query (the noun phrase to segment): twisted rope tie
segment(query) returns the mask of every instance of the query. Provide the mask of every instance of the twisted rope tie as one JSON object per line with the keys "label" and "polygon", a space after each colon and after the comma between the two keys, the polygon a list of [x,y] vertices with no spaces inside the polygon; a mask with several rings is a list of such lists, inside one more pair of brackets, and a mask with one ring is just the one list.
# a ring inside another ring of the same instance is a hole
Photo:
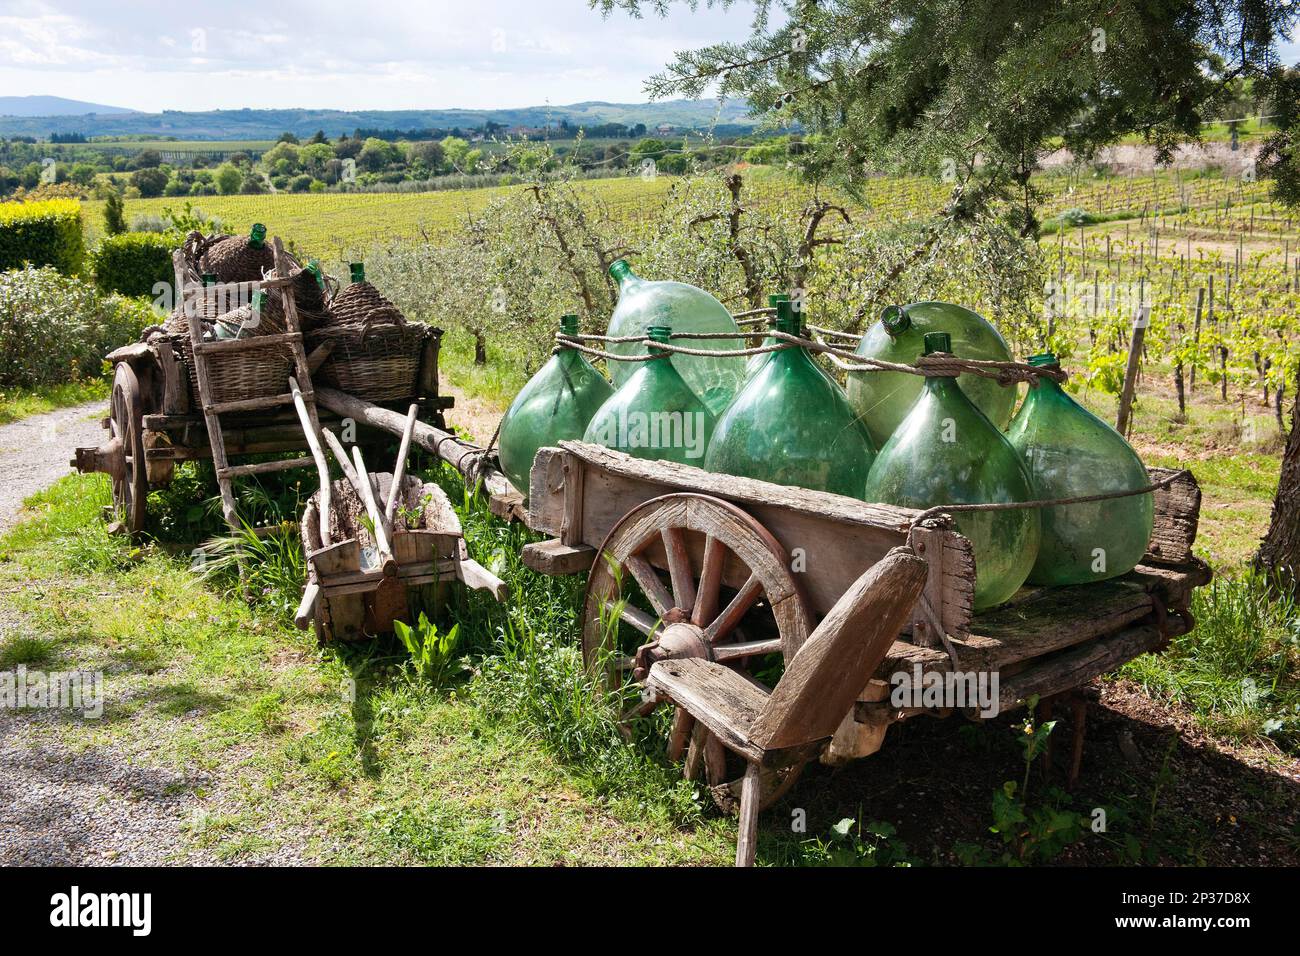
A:
{"label": "twisted rope tie", "polygon": [[[568,335],[558,332],[556,350],[571,348],[590,356],[610,361],[641,362],[665,359],[674,354],[711,358],[730,357],[748,357],[793,348],[804,348],[812,352],[828,355],[844,371],[890,371],[929,377],[955,377],[962,374],[972,374],[996,380],[1005,387],[1024,381],[1034,387],[1044,377],[1063,384],[1068,375],[1057,366],[1032,366],[1024,363],[969,359],[938,352],[920,357],[915,365],[890,362],[861,356],[827,343],[769,329],[764,335],[776,341],[772,344],[738,349],[699,349],[662,342],[653,342],[647,335],[614,337],[591,334]],[[717,332],[713,333],[669,333],[672,340],[717,340],[747,338],[752,332]],[[607,344],[646,343],[649,350],[644,354],[624,355],[586,346],[583,342],[599,342]]]}
{"label": "twisted rope tie", "polygon": [[1191,472],[1184,469],[1156,482],[1141,488],[1083,496],[1016,502],[1008,502],[949,504],[934,506],[923,511],[909,523],[909,545],[914,530],[925,522],[943,514],[999,511],[1064,506],[1118,499],[1153,493],[1167,487],[1184,476],[1191,477]]}

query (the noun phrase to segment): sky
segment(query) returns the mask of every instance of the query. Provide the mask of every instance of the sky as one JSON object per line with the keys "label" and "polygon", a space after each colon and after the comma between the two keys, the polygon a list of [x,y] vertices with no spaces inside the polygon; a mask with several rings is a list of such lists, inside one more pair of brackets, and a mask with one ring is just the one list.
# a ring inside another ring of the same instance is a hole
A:
{"label": "sky", "polygon": [[[748,36],[752,9],[749,0],[738,0],[729,10],[675,6],[666,20],[648,12],[638,21],[619,11],[604,19],[583,0],[309,0],[212,0],[178,3],[172,0],[0,0],[0,95],[52,95],[151,112],[167,109],[274,108],[394,109],[503,108],[595,101],[644,102],[643,81],[671,60],[675,51]],[[1282,48],[1286,63],[1300,60],[1300,44],[1290,43]]]}
{"label": "sky", "polygon": [[605,19],[584,0],[429,0],[366,0],[346,3],[327,0],[209,0],[203,3],[52,0],[0,0],[0,95],[52,95],[151,112],[167,109],[272,108],[400,109],[503,108],[600,100],[616,102],[644,102],[643,81],[671,60],[675,51],[748,36],[752,7],[742,0],[729,10],[677,7],[666,20],[648,12],[639,21],[620,11]]}

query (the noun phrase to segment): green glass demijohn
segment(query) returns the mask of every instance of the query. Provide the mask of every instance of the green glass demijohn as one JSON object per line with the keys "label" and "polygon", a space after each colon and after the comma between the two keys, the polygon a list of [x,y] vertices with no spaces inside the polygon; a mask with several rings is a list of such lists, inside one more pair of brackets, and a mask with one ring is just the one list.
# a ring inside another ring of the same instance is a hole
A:
{"label": "green glass demijohn", "polygon": [[[1043,377],[1030,391],[1007,431],[1007,438],[1026,463],[1037,500],[1090,496],[1147,487],[1150,482],[1145,467],[1127,441],[1109,425],[1076,403],[1056,382]],[[1145,555],[1153,529],[1154,503],[1151,493],[1094,502],[1041,508],[1043,537],[1028,582],[1041,585],[1063,585],[1096,582],[1129,572]],[[1040,367],[1057,365],[1054,354],[1031,356],[1029,363]]]}
{"label": "green glass demijohn", "polygon": [[[925,333],[948,332],[956,354],[964,358],[1011,362],[1011,352],[1001,334],[980,315],[964,307],[944,302],[921,302],[903,306],[888,306],[882,311],[881,318],[865,334],[854,353],[858,356],[909,364],[922,352]],[[846,392],[850,402],[865,423],[878,447],[883,445],[911,409],[923,385],[919,376],[897,372],[848,372]],[[1015,389],[1000,386],[995,380],[967,373],[959,376],[958,383],[965,394],[1001,431],[1010,423],[1016,399]]]}
{"label": "green glass demijohn", "polygon": [[[650,326],[671,327],[676,333],[736,333],[740,328],[725,306],[707,292],[689,284],[672,281],[648,281],[636,276],[626,261],[617,260],[608,269],[619,285],[619,298],[609,323],[608,336],[615,337],[641,335]],[[669,360],[714,415],[722,410],[740,388],[746,373],[746,359],[742,357],[702,357],[677,354]],[[739,348],[744,340],[737,338],[691,340],[684,343],[692,348],[725,351]],[[638,364],[613,362],[610,369],[611,378],[616,388],[622,386],[637,370]],[[629,355],[645,354],[642,343],[609,343],[610,352]]]}
{"label": "green glass demijohn", "polygon": [[[748,357],[745,376],[749,376],[773,353],[761,353]],[[781,302],[790,302],[788,294],[779,293],[768,296],[768,309],[776,310]],[[765,337],[761,344],[765,346],[773,344],[777,341],[770,337]],[[774,312],[769,321],[769,326],[774,326],[776,316]]]}
{"label": "green glass demijohn", "polygon": [[[643,459],[671,461],[701,467],[715,423],[714,415],[690,387],[669,358],[631,363],[612,363],[635,365],[633,373],[593,415],[582,438],[586,441],[604,445]],[[649,346],[653,353],[656,342],[669,343],[671,330],[665,326],[652,326],[647,331],[652,340]]]}
{"label": "green glass demijohn", "polygon": [[[709,445],[704,467],[710,471],[758,479],[861,498],[875,454],[870,438],[837,384],[823,372],[803,347],[793,347],[768,354],[718,420]],[[801,321],[788,300],[779,302],[772,329],[789,334],[799,334]]]}
{"label": "green glass demijohn", "polygon": [[[997,428],[965,394],[955,378],[924,377],[921,392],[910,411],[880,451],[868,479],[865,499],[919,510],[946,504],[976,504],[1035,500],[1030,479],[1019,455]],[[974,606],[977,612],[1007,601],[1025,581],[1037,557],[1041,522],[1036,508],[954,513],[959,532],[971,541],[976,567]],[[953,350],[948,333],[928,333],[924,339],[926,354]]]}
{"label": "green glass demijohn", "polygon": [[[518,491],[528,496],[529,476],[538,448],[556,446],[561,440],[580,440],[592,416],[613,394],[613,388],[577,349],[561,347],[530,379],[515,397],[502,421],[499,436],[499,458],[504,472]],[[564,315],[561,320],[561,333],[568,335],[578,335],[579,328],[577,315]]]}

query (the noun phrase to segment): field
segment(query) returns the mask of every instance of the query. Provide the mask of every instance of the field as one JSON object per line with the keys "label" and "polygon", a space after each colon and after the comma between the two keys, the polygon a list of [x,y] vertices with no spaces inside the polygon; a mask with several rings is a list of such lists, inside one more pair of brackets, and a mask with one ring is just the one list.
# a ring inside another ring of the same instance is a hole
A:
{"label": "field", "polygon": [[[228,231],[243,232],[254,222],[264,222],[294,246],[324,260],[343,261],[350,255],[362,254],[375,245],[447,235],[466,217],[481,211],[491,200],[518,186],[463,190],[450,189],[428,193],[283,194],[248,196],[204,197],[190,201],[207,216],[220,217]],[[591,181],[583,186],[611,204],[634,212],[642,203],[661,194],[670,185],[668,177],[649,182],[636,178]],[[187,199],[157,198],[128,201],[126,211],[128,220],[137,215],[160,216],[167,207],[179,211]],[[94,241],[102,232],[102,201],[84,202],[87,241]]]}
{"label": "field", "polygon": [[[190,549],[221,528],[202,475],[185,467],[176,486],[149,499],[158,537],[139,548],[106,535],[98,514],[107,490],[97,477],[71,477],[32,500],[29,521],[0,540],[0,620],[15,622],[0,643],[0,666],[102,668],[119,709],[109,721],[14,722],[13,735],[72,767],[89,758],[162,769],[182,810],[165,842],[170,862],[520,864],[727,863],[734,830],[664,760],[662,714],[625,742],[583,672],[572,642],[582,582],[544,578],[521,567],[517,553],[528,532],[493,520],[448,471],[423,458],[415,466],[444,483],[464,520],[473,553],[513,587],[507,607],[466,596],[443,620],[459,622],[463,666],[442,688],[418,678],[396,640],[322,651],[286,621],[301,584],[300,558],[267,562],[251,581],[192,574]],[[962,863],[1247,864],[1296,862],[1296,607],[1275,600],[1247,570],[1277,489],[1282,426],[1295,394],[1298,223],[1267,200],[1267,186],[1216,170],[1133,175],[1045,174],[1041,254],[1062,296],[1047,294],[1041,318],[1082,402],[1110,422],[1134,316],[1151,305],[1145,361],[1129,438],[1148,464],[1191,467],[1205,493],[1197,552],[1214,565],[1219,581],[1196,597],[1197,629],[1160,657],[1142,657],[1100,684],[1080,789],[1070,795],[1035,780],[1034,812],[1049,813],[1062,834],[1006,842],[991,829],[1006,781],[1028,779],[1019,714],[979,727],[955,720],[905,721],[877,756],[839,772],[814,767],[783,808],[762,817],[759,858],[765,864],[949,865]],[[461,220],[516,187],[427,194],[277,195],[203,199],[197,204],[238,231],[255,221],[330,264],[452,234]],[[442,376],[458,397],[449,421],[483,442],[530,370],[505,337],[487,336],[488,364],[476,366],[468,330],[452,324],[442,354]],[[847,205],[855,228],[902,226],[938,208],[947,192],[939,180],[882,177]],[[664,177],[583,182],[577,188],[637,228],[654,222],[676,180]],[[295,518],[304,488],[270,476],[248,496],[256,519],[272,525]],[[811,193],[773,169],[746,171],[755,210],[798,208]],[[127,216],[157,213],[184,200],[128,201]],[[153,812],[149,800],[119,806],[106,795],[103,814]],[[1088,814],[1105,807],[1109,832],[1091,832]],[[97,235],[101,209],[88,203],[87,232]],[[807,811],[807,831],[791,829],[790,810]],[[297,556],[297,541],[289,531],[273,539]],[[1195,303],[1205,288],[1198,338]],[[1245,682],[1266,692],[1246,699]]]}

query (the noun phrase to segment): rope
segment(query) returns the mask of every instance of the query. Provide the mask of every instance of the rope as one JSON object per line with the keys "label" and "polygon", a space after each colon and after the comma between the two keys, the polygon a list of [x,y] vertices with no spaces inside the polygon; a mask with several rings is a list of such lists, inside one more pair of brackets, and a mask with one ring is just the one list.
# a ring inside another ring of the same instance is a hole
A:
{"label": "rope", "polygon": [[1111,500],[1153,493],[1166,487],[1184,476],[1191,476],[1189,471],[1181,470],[1159,481],[1141,488],[1083,496],[1018,502],[1003,502],[972,504],[950,504],[934,506],[923,511],[910,522],[909,529],[909,544],[912,531],[924,522],[945,513],[987,512],[1062,506]]}
{"label": "rope", "polygon": [[[1003,387],[1023,382],[1035,387],[1041,378],[1048,378],[1059,383],[1066,381],[1066,373],[1057,366],[1032,366],[1023,363],[968,359],[942,353],[934,353],[920,357],[915,365],[889,362],[860,356],[827,343],[769,329],[766,336],[777,341],[773,344],[739,349],[696,349],[659,341],[653,343],[653,350],[643,354],[623,355],[589,347],[581,343],[594,341],[612,344],[651,343],[650,336],[604,336],[592,334],[568,335],[558,332],[556,351],[566,347],[575,349],[587,355],[612,361],[641,362],[661,359],[676,354],[709,358],[730,357],[748,357],[791,348],[801,348],[842,360],[835,365],[845,371],[890,371],[929,377],[955,377],[961,374],[972,374],[997,380]],[[739,332],[670,333],[670,340],[715,340],[745,338],[751,333]]]}

